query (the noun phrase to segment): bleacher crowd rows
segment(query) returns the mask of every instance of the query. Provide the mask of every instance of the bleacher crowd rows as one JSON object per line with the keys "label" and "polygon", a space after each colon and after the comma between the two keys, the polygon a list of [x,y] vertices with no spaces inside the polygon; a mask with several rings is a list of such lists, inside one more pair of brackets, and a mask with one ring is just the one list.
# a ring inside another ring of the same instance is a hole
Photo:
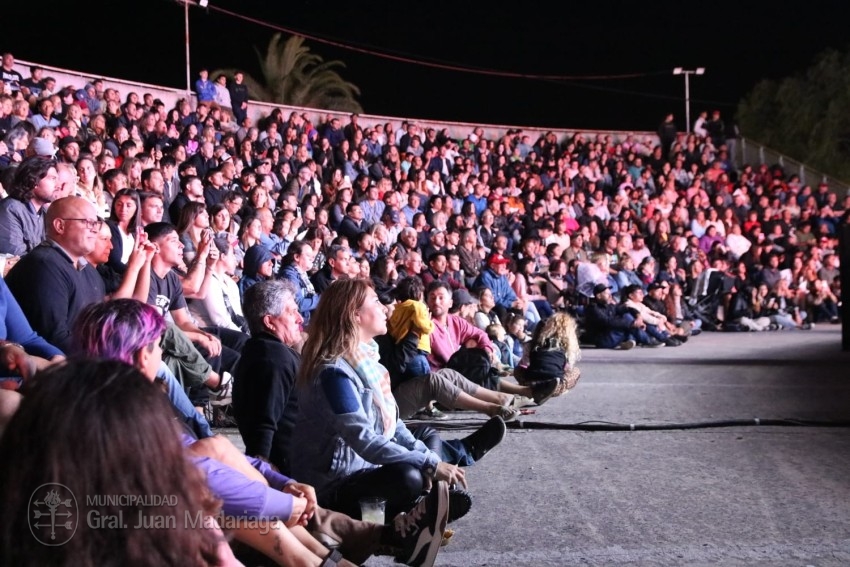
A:
{"label": "bleacher crowd rows", "polygon": [[[196,83],[197,101],[180,100],[173,109],[146,93],[117,91],[94,79],[82,89],[63,88],[36,67],[24,79],[8,53],[3,55],[0,102],[0,244],[7,375],[5,387],[27,391],[27,378],[81,352],[130,364],[164,385],[191,438],[185,444],[235,475],[244,473],[262,489],[286,495],[285,502],[257,505],[260,517],[272,507],[288,521],[269,540],[235,537],[284,564],[303,553],[332,565],[347,561],[296,530],[334,510],[357,524],[337,537],[347,559],[387,551],[413,565],[432,564],[447,524],[470,510],[463,472],[501,440],[506,422],[576,386],[579,345],[615,349],[678,347],[702,331],[794,331],[839,321],[838,230],[850,214],[850,197],[840,198],[825,185],[813,188],[774,165],[733,163],[730,135],[718,111],[701,114],[687,136],[666,116],[655,138],[574,135],[563,141],[550,132],[535,139],[518,128],[496,133],[477,126],[462,140],[408,120],[363,125],[356,113],[345,123],[330,115],[275,111],[253,123],[241,74],[212,78],[202,70]],[[491,418],[482,428],[460,442],[441,441],[434,430],[405,420],[437,420],[453,409],[471,409]],[[388,528],[370,532],[374,545],[352,550],[344,541],[364,537],[357,502],[366,495],[387,500]],[[235,419],[246,445],[247,460],[217,438],[200,409],[215,423]],[[232,481],[211,488],[228,513],[255,505]],[[220,562],[239,561],[219,549]]]}

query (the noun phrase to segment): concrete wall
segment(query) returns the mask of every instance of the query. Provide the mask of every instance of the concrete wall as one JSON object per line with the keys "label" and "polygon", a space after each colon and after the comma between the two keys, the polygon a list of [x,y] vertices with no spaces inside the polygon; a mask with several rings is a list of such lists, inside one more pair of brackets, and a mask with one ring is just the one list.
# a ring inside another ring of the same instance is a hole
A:
{"label": "concrete wall", "polygon": [[[465,139],[475,127],[482,126],[485,131],[485,139],[497,138],[503,135],[507,130],[520,128],[534,140],[541,134],[551,131],[555,133],[561,141],[580,131],[574,129],[529,127],[518,125],[502,125],[439,121],[407,117],[388,116],[362,113],[360,121],[364,125],[370,125],[380,122],[392,122],[394,127],[398,128],[402,120],[411,121],[424,128],[432,127],[438,130],[447,127],[451,137],[457,139]],[[185,90],[141,83],[111,77],[97,76],[104,80],[104,85],[117,89],[123,97],[132,90],[140,94],[149,93],[165,102],[167,108],[173,107],[179,98],[185,98],[187,94]],[[54,77],[57,82],[57,89],[70,85],[79,88],[96,77],[81,72],[53,67],[25,61],[16,61],[15,67],[25,78],[29,76],[29,66],[38,65],[45,70],[44,75]],[[282,108],[285,117],[294,110],[300,113],[305,112],[314,124],[323,123],[321,119],[329,114],[340,118],[343,124],[348,124],[348,113],[329,112],[318,109],[252,102],[249,107],[249,114],[255,119],[268,115],[275,108]],[[657,134],[650,132],[592,130],[580,130],[585,136],[610,135],[616,140],[623,140],[628,134],[643,137],[650,136],[657,143]]]}

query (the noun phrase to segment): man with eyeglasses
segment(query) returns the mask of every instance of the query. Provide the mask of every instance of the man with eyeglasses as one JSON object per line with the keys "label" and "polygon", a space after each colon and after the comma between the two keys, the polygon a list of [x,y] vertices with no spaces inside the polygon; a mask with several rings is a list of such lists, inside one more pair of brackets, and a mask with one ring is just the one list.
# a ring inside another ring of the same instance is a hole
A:
{"label": "man with eyeglasses", "polygon": [[68,353],[72,342],[70,329],[78,313],[91,303],[103,301],[105,297],[104,283],[97,271],[83,258],[94,250],[102,223],[96,213],[94,206],[85,199],[77,197],[67,197],[54,201],[45,215],[46,240],[13,267],[5,280],[34,330],[51,343]]}

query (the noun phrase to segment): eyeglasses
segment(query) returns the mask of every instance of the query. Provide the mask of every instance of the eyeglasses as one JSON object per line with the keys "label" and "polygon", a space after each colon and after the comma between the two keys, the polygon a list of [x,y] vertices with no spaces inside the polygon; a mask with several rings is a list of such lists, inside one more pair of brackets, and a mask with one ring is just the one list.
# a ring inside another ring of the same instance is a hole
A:
{"label": "eyeglasses", "polygon": [[67,221],[76,221],[84,223],[86,228],[91,231],[95,231],[99,230],[102,226],[104,221],[100,219],[92,220],[87,219],[83,218],[63,218],[60,220]]}

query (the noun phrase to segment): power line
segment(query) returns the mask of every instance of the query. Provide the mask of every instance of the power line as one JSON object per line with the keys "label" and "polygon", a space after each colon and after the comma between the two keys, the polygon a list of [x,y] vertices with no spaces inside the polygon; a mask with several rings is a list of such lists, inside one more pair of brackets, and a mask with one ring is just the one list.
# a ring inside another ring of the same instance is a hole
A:
{"label": "power line", "polygon": [[[586,84],[564,81],[547,80],[548,83],[566,86],[589,89],[620,94],[638,96],[663,100],[667,100],[680,102],[684,100],[684,97],[673,95],[667,95],[606,86],[598,85]],[[725,102],[703,99],[691,98],[691,102],[709,105],[728,107],[735,107],[736,103]]]}
{"label": "power line", "polygon": [[473,67],[450,63],[423,60],[412,56],[398,55],[354,45],[289,28],[245,15],[223,8],[214,4],[209,4],[206,9],[277,31],[300,36],[313,41],[347,50],[377,57],[389,60],[443,70],[506,78],[515,78],[556,81],[582,81],[628,79],[648,77],[668,74],[668,71],[643,72],[619,74],[584,75],[554,75],[512,72]]}
{"label": "power line", "polygon": [[[584,75],[569,76],[511,72],[473,67],[437,60],[428,60],[415,56],[399,52],[393,53],[378,50],[370,46],[358,45],[283,26],[249,16],[211,4],[205,8],[224,15],[277,31],[300,36],[315,42],[351,51],[394,61],[443,70],[503,78],[518,78],[536,80],[558,85],[596,90],[610,93],[681,102],[683,97],[605,86],[574,82],[579,81],[630,79],[653,77],[668,75],[670,71],[662,71],[616,74]],[[737,103],[692,98],[692,102],[709,105],[728,107],[734,107]]]}

